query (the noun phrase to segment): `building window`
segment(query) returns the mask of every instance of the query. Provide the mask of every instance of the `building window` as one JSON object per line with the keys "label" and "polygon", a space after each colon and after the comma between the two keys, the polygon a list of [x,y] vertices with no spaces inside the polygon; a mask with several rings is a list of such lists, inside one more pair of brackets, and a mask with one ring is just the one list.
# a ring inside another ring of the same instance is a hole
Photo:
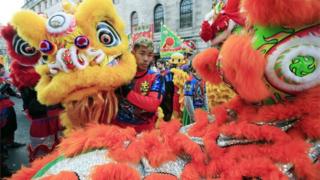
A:
{"label": "building window", "polygon": [[43,0],[40,4],[41,4],[41,11],[39,12],[44,12],[46,10],[45,3]]}
{"label": "building window", "polygon": [[162,23],[164,22],[164,13],[163,6],[160,4],[159,4],[155,6],[154,13],[154,32],[160,32]]}
{"label": "building window", "polygon": [[180,28],[183,28],[192,27],[192,0],[182,0],[180,6]]}
{"label": "building window", "polygon": [[135,11],[131,13],[131,35],[133,33],[135,28],[137,28],[138,24],[138,15],[136,11]]}
{"label": "building window", "polygon": [[40,3],[36,6],[38,6],[38,13],[41,12],[42,12],[41,3]]}

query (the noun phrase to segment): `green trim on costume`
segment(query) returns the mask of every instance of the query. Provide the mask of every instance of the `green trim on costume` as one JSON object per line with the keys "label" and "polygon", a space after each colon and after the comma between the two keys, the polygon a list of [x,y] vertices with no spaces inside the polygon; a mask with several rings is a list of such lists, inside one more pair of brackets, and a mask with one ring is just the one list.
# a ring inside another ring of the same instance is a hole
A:
{"label": "green trim on costume", "polygon": [[34,175],[32,179],[39,178],[43,176],[48,170],[59,162],[65,159],[65,157],[63,156],[59,156],[59,157],[52,161],[47,164]]}
{"label": "green trim on costume", "polygon": [[255,49],[259,49],[263,54],[266,54],[269,50],[287,37],[288,37],[294,34],[296,31],[297,30],[288,28],[280,27],[268,27],[258,26],[254,26],[255,35],[254,38],[253,46]]}

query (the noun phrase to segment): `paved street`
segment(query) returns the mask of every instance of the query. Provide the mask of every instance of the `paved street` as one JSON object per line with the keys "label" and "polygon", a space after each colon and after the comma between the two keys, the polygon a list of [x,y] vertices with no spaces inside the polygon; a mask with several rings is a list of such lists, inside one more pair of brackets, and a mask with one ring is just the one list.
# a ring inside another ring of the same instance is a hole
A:
{"label": "paved street", "polygon": [[[29,135],[29,131],[30,123],[26,118],[24,113],[22,110],[22,100],[14,97],[10,97],[15,103],[15,109],[17,117],[18,128],[15,133],[15,141],[21,143],[29,144],[30,140]],[[10,169],[15,171],[19,169],[20,169],[21,165],[27,166],[29,162],[28,157],[27,146],[25,146],[18,148],[9,150],[9,157],[6,161],[6,163]]]}

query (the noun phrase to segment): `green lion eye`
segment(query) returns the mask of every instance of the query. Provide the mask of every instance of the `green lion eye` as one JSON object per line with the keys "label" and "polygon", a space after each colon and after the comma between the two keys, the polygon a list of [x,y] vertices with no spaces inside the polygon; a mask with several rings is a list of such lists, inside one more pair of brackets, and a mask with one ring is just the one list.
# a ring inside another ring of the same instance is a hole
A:
{"label": "green lion eye", "polygon": [[303,77],[308,75],[312,73],[316,70],[316,62],[314,57],[310,56],[305,56],[299,55],[301,56],[298,56],[293,59],[292,59],[291,63],[289,67],[290,71],[295,74],[295,75],[299,77]]}

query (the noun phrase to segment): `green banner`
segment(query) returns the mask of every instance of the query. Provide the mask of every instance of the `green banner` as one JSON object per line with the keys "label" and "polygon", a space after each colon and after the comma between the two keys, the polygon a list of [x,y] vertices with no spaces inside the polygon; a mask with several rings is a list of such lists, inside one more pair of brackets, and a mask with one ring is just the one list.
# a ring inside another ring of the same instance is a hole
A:
{"label": "green banner", "polygon": [[160,57],[167,60],[170,59],[171,55],[176,52],[180,52],[183,53],[183,49],[182,47],[183,39],[182,41],[178,35],[177,35],[167,27],[164,25],[163,24],[161,28],[161,32],[160,51]]}

